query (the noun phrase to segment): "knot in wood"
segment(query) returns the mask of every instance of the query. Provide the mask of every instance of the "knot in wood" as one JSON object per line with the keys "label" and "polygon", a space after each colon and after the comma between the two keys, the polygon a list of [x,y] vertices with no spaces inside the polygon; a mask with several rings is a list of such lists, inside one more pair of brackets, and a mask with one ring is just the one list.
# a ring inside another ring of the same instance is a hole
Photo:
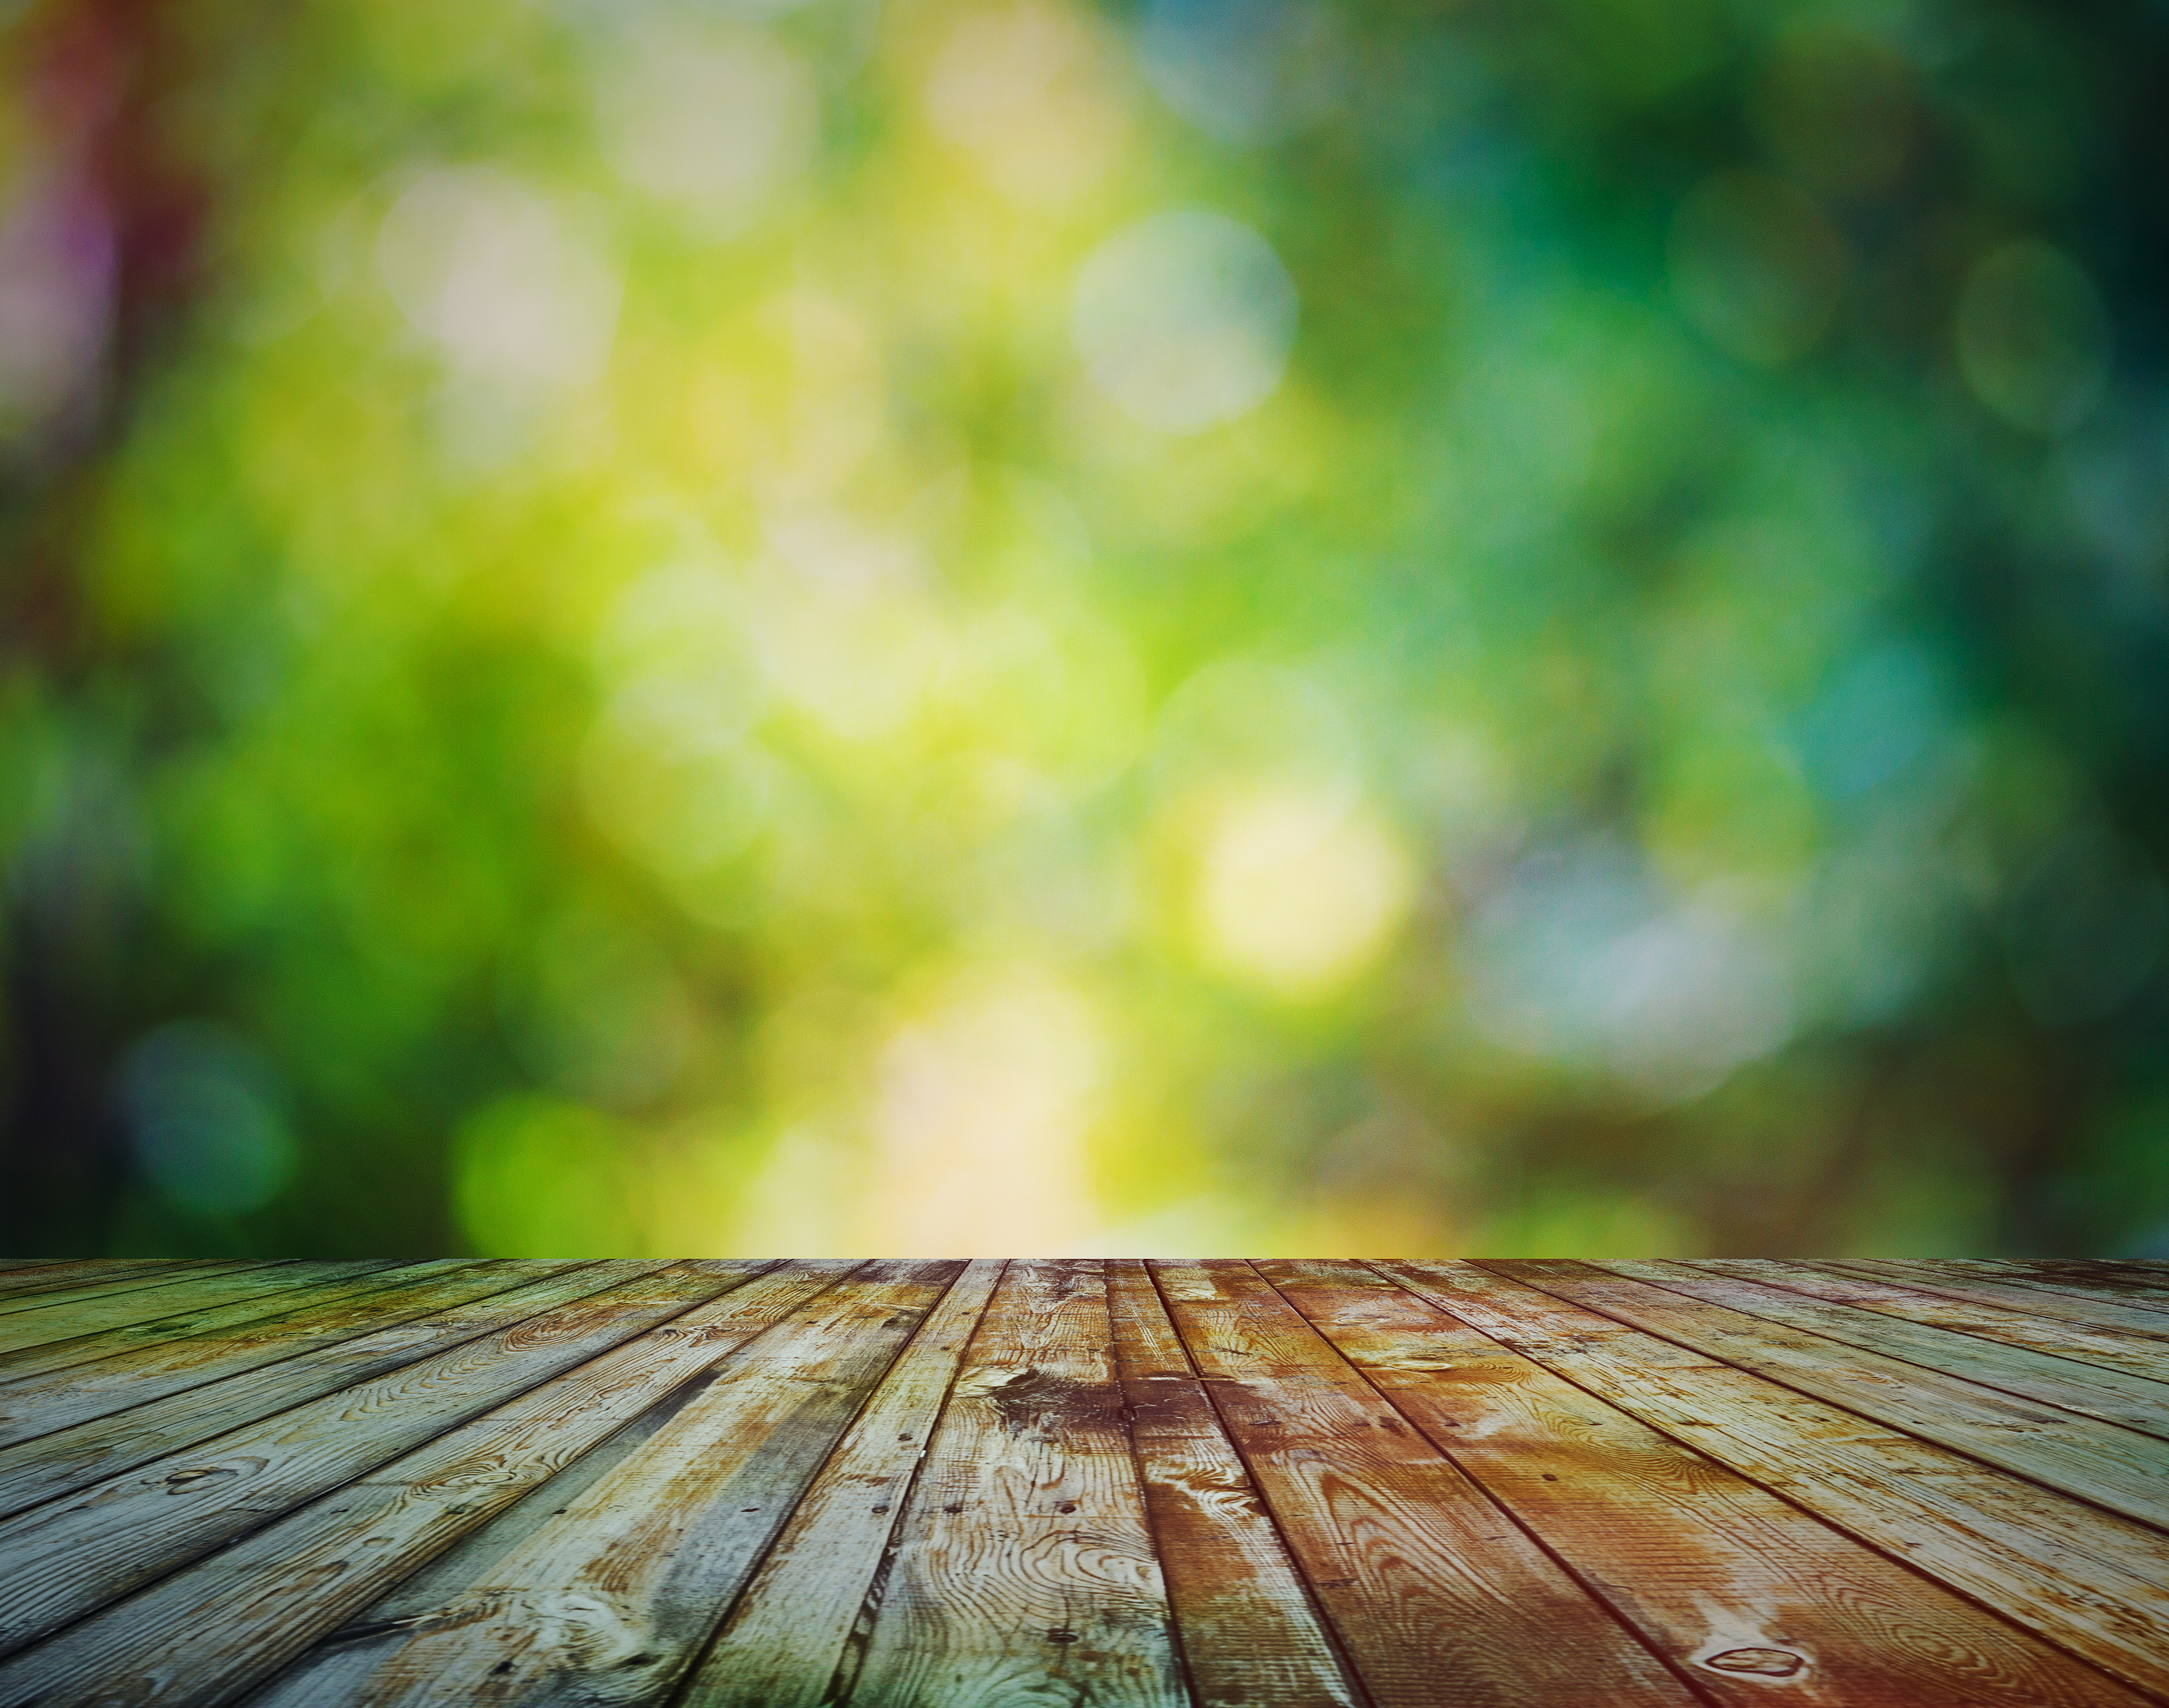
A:
{"label": "knot in wood", "polygon": [[1767,1647],[1744,1647],[1724,1652],[1707,1658],[1704,1664],[1716,1670],[1774,1677],[1790,1677],[1799,1673],[1805,1665],[1804,1657],[1793,1652]]}

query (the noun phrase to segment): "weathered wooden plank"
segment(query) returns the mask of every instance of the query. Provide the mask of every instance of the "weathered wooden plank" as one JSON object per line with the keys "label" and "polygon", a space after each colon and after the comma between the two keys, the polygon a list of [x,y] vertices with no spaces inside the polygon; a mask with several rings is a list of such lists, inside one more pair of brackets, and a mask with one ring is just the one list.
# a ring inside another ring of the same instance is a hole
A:
{"label": "weathered wooden plank", "polygon": [[80,1288],[92,1287],[140,1274],[163,1273],[173,1275],[199,1271],[218,1260],[177,1261],[141,1259],[61,1260],[0,1274],[0,1299],[12,1299],[29,1293],[61,1293]]}
{"label": "weathered wooden plank", "polygon": [[1809,1708],[2030,1708],[2045,1703],[2134,1705],[2143,1698],[1810,1516],[1724,1466],[1643,1424],[1384,1278],[1351,1263],[1261,1262],[1267,1277],[1429,1437],[1709,1695],[1722,1704],[1767,1705],[1774,1679],[1785,1679],[1784,1700]]}
{"label": "weathered wooden plank", "polygon": [[80,1305],[170,1285],[180,1281],[274,1267],[275,1259],[233,1260],[193,1260],[184,1262],[146,1264],[80,1281],[65,1287],[29,1286],[13,1291],[0,1291],[0,1332],[14,1326],[8,1320],[24,1312],[39,1311],[59,1305]]}
{"label": "weathered wooden plank", "polygon": [[2169,1527],[2169,1443],[2110,1423],[2049,1409],[1945,1374],[1576,1262],[1536,1261],[1487,1263],[1485,1267],[1682,1345],[2051,1487],[2162,1527]]}
{"label": "weathered wooden plank", "polygon": [[[216,1364],[221,1348],[182,1343],[60,1372],[50,1389],[0,1389],[0,1417],[21,1438],[0,1449],[0,1514],[19,1511],[295,1406],[397,1370],[424,1358],[609,1285],[616,1273],[588,1261],[502,1264],[435,1278],[394,1295],[335,1308],[305,1341],[314,1348],[263,1359],[267,1338],[252,1329],[241,1336],[242,1369],[205,1383],[195,1380],[198,1357]],[[146,1403],[131,1405],[127,1390],[140,1368],[147,1390]],[[59,1428],[47,1426],[85,1412],[83,1421]],[[147,1391],[162,1387],[164,1397],[147,1399]],[[268,1334],[274,1354],[279,1335]]]}
{"label": "weathered wooden plank", "polygon": [[[847,1261],[782,1265],[724,1295],[612,1346],[307,1505],[268,1520],[258,1532],[103,1610],[0,1665],[0,1702],[34,1701],[46,1708],[125,1702],[137,1708],[189,1708],[229,1700],[259,1684],[414,1572],[652,1406],[674,1407],[676,1390],[855,1267]],[[703,1266],[678,1267],[679,1279]]]}
{"label": "weathered wooden plank", "polygon": [[2145,1526],[2054,1494],[1943,1449],[1468,1263],[1408,1260],[1375,1265],[1474,1327],[1634,1417],[2144,1691],[2169,1696],[2169,1539]]}
{"label": "weathered wooden plank", "polygon": [[2158,1437],[2169,1435],[2169,1385],[1852,1308],[1846,1305],[1819,1302],[1715,1266],[1668,1262],[1602,1262],[1594,1267],[1961,1379],[2027,1400],[2077,1412]]}
{"label": "weathered wooden plank", "polygon": [[0,1380],[4,1381],[10,1357],[34,1367],[40,1353],[68,1359],[67,1351],[54,1351],[125,1326],[155,1331],[163,1324],[163,1335],[179,1336],[190,1332],[184,1320],[195,1312],[258,1301],[258,1311],[280,1308],[268,1301],[392,1267],[388,1262],[292,1262],[206,1276],[177,1278],[161,1285],[80,1304],[66,1300],[0,1319]]}
{"label": "weathered wooden plank", "polygon": [[1875,1260],[1832,1260],[1817,1266],[1963,1300],[2000,1306],[2031,1316],[2094,1328],[2110,1328],[2160,1344],[2169,1356],[2169,1321],[2161,1312],[2105,1299],[2083,1299],[2058,1290],[1970,1277],[1942,1264]]}
{"label": "weathered wooden plank", "polygon": [[1811,1262],[1794,1260],[1700,1260],[1700,1267],[1745,1277],[1821,1300],[1952,1331],[2098,1368],[2119,1370],[2150,1381],[2169,1371],[2169,1350],[2146,1338],[2017,1313],[2005,1306],[1986,1305],[1925,1292]]}
{"label": "weathered wooden plank", "polygon": [[856,1671],[839,1695],[861,1708],[1175,1708],[1184,1702],[1164,1593],[1120,1414],[1103,1275],[1097,1262],[1032,1261],[1010,1264],[975,1336],[906,1510]]}
{"label": "weathered wooden plank", "polygon": [[2169,1311],[2169,1288],[2161,1274],[2108,1261],[2036,1259],[2033,1260],[1940,1260],[1935,1266],[1958,1276],[2038,1286],[2083,1299],[2104,1298],[2160,1311]]}
{"label": "weathered wooden plank", "polygon": [[[678,1702],[678,1708],[822,1708],[866,1607],[869,1594],[964,1355],[1004,1267],[999,1260],[974,1260],[925,1321],[797,1508],[783,1532],[746,1588]],[[251,1708],[286,1708],[284,1701]],[[310,1708],[297,1698],[291,1708]]]}
{"label": "weathered wooden plank", "polygon": [[[424,1708],[448,1700],[489,1700],[551,1708],[605,1700],[627,1707],[660,1701],[679,1680],[852,1415],[963,1264],[930,1261],[869,1263],[778,1322],[711,1372],[676,1410],[669,1427],[542,1519],[481,1572],[374,1640],[374,1663],[359,1679],[347,1673],[339,1700],[357,1708]],[[283,1681],[278,1695],[301,1705],[324,1700],[321,1682],[306,1668]]]}
{"label": "weathered wooden plank", "polygon": [[1361,1701],[1297,1566],[1219,1419],[1143,1263],[1126,1259],[1111,1265],[1109,1281],[1118,1369],[1154,1543],[1166,1581],[1192,1694],[1200,1708],[1350,1708]]}
{"label": "weathered wooden plank", "polygon": [[[184,1342],[244,1325],[286,1322],[306,1312],[456,1270],[477,1268],[477,1260],[455,1259],[418,1263],[368,1262],[346,1266],[344,1279],[318,1278],[289,1298],[244,1296],[230,1302],[0,1353],[0,1389],[159,1344]],[[139,1398],[156,1397],[141,1391]]]}
{"label": "weathered wooden plank", "polygon": [[1218,1262],[1151,1264],[1170,1313],[1227,1430],[1379,1708],[1551,1708],[1564,1701],[1628,1705],[1686,1705],[1696,1700],[1683,1684],[1448,1460],[1420,1434],[1247,1263]]}
{"label": "weathered wooden plank", "polygon": [[393,1371],[219,1436],[0,1521],[0,1554],[13,1568],[0,1590],[0,1649],[19,1647],[221,1544],[263,1527],[286,1510],[402,1455],[432,1437],[504,1404],[530,1388],[710,1299],[740,1278],[649,1262],[599,1289],[609,1264],[537,1287],[537,1299],[578,1289],[581,1295]]}

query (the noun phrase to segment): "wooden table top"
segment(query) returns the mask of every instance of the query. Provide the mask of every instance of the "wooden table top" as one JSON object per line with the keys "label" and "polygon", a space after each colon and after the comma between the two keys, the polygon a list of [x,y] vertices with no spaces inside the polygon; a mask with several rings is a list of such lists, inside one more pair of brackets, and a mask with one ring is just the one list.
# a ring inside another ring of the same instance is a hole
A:
{"label": "wooden table top", "polygon": [[2011,1708],[2169,1700],[2169,1265],[2129,1262],[1511,1262],[1259,1261],[155,1262],[0,1262],[0,1705],[611,1704],[617,1708]]}

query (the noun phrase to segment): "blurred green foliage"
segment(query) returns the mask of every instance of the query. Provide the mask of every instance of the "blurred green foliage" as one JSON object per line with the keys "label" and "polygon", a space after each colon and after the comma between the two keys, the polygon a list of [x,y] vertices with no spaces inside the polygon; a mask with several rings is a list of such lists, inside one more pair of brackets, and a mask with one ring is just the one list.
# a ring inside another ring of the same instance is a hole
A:
{"label": "blurred green foliage", "polygon": [[1965,0],[1553,0],[1537,5],[1174,0],[1102,10],[1070,0],[42,1],[7,25],[0,222],[0,862],[6,875],[8,1241],[20,1252],[938,1253],[1191,1252],[1552,1254],[2169,1252],[2162,768],[2169,747],[2169,390],[2163,368],[2169,13],[2140,5]]}

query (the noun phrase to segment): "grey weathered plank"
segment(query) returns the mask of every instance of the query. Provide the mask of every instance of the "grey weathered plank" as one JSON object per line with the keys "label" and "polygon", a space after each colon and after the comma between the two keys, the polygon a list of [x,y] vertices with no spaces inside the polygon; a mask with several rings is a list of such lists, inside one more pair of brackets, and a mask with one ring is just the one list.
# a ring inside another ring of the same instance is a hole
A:
{"label": "grey weathered plank", "polygon": [[1603,1261],[1594,1267],[1940,1372],[2041,1404],[2060,1407],[2156,1436],[2169,1436],[2169,1384],[2125,1374],[1836,1304],[1817,1302],[1739,1272],[1741,1266]]}
{"label": "grey weathered plank", "polygon": [[218,1266],[218,1260],[186,1260],[119,1259],[115,1260],[61,1260],[24,1268],[0,1274],[0,1299],[11,1300],[27,1294],[57,1294],[93,1287],[145,1273],[168,1275],[195,1272]]}
{"label": "grey weathered plank", "polygon": [[1175,1708],[1184,1701],[1166,1600],[1120,1414],[1103,1274],[1093,1262],[1012,1262],[975,1337],[904,1515],[868,1636],[840,1699],[865,1708],[993,1708],[1011,1703],[1047,1708]]}
{"label": "grey weathered plank", "polygon": [[1005,1265],[999,1260],[974,1260],[935,1309],[815,1481],[743,1593],[679,1701],[679,1708],[819,1708],[839,1670],[923,1458],[970,1341]]}
{"label": "grey weathered plank", "polygon": [[[738,1289],[690,1310],[678,1300],[663,1320],[632,1336],[566,1335],[572,1313],[540,1331],[574,1348],[554,1375],[509,1397],[328,1494],[280,1516],[277,1508],[235,1545],[107,1607],[0,1665],[0,1703],[29,1698],[48,1708],[125,1701],[140,1707],[224,1701],[259,1684],[406,1577],[833,1281],[850,1262],[790,1265],[746,1280],[746,1268],[708,1278]],[[651,1294],[709,1266],[690,1264],[613,1291],[621,1300],[644,1287]]]}
{"label": "grey weathered plank", "polygon": [[274,1520],[288,1509],[384,1464],[586,1359],[711,1297],[738,1278],[652,1262],[597,1288],[610,1264],[568,1278],[584,1294],[392,1372],[218,1436],[0,1521],[0,1554],[13,1567],[0,1591],[0,1650],[35,1640],[154,1577]]}
{"label": "grey weathered plank", "polygon": [[2169,1539],[2147,1526],[2063,1497],[1964,1456],[1470,1264],[1411,1260],[1377,1265],[1452,1314],[1603,1400],[2145,1692],[2169,1695]]}
{"label": "grey weathered plank", "polygon": [[[460,1269],[483,1267],[473,1260],[457,1259],[408,1264],[386,1262],[358,1265],[343,1279],[318,1279],[288,1298],[245,1296],[225,1305],[211,1306],[19,1349],[0,1355],[0,1388],[51,1376],[51,1373],[122,1358],[147,1347],[199,1344],[216,1332],[264,1325],[286,1326],[301,1315]],[[153,1396],[130,1382],[127,1390],[139,1396],[135,1403]],[[279,1328],[268,1331],[277,1340]]]}
{"label": "grey weathered plank", "polygon": [[1372,1698],[1383,1708],[1555,1708],[1561,1700],[1680,1708],[1695,1700],[1687,1687],[1397,1412],[1246,1263],[1153,1262],[1170,1312],[1228,1430]]}
{"label": "grey weathered plank", "polygon": [[[217,1364],[222,1348],[183,1342],[56,1373],[51,1385],[0,1389],[0,1424],[14,1438],[0,1449],[0,1513],[12,1513],[114,1476],[162,1455],[184,1450],[228,1431],[391,1372],[610,1284],[613,1273],[588,1261],[500,1264],[435,1277],[388,1300],[366,1300],[334,1309],[331,1321],[299,1336],[304,1349],[261,1360],[266,1342],[253,1332],[240,1337],[243,1354],[240,1369],[201,1384],[193,1381],[199,1359]],[[130,1404],[131,1380],[141,1369],[147,1390],[142,1403]]]}
{"label": "grey weathered plank", "polygon": [[178,1278],[168,1284],[78,1305],[62,1301],[0,1321],[0,1384],[41,1369],[87,1361],[133,1341],[177,1339],[200,1330],[203,1317],[237,1321],[288,1307],[303,1295],[336,1289],[394,1267],[389,1262],[295,1262],[208,1277]]}
{"label": "grey weathered plank", "polygon": [[[658,1702],[679,1681],[858,1406],[961,1268],[962,1262],[870,1262],[777,1322],[712,1370],[675,1411],[669,1426],[531,1526],[470,1581],[444,1587],[431,1604],[375,1641],[374,1664],[359,1678],[347,1673],[340,1699],[357,1708],[412,1708],[485,1697],[551,1708],[605,1700],[626,1705]],[[287,1689],[296,1703],[323,1700],[306,1671]]]}
{"label": "grey weathered plank", "polygon": [[190,1260],[184,1262],[136,1264],[62,1287],[34,1284],[13,1290],[0,1290],[0,1336],[17,1327],[12,1319],[27,1312],[36,1312],[62,1305],[77,1307],[172,1285],[179,1282],[275,1267],[276,1259]]}

